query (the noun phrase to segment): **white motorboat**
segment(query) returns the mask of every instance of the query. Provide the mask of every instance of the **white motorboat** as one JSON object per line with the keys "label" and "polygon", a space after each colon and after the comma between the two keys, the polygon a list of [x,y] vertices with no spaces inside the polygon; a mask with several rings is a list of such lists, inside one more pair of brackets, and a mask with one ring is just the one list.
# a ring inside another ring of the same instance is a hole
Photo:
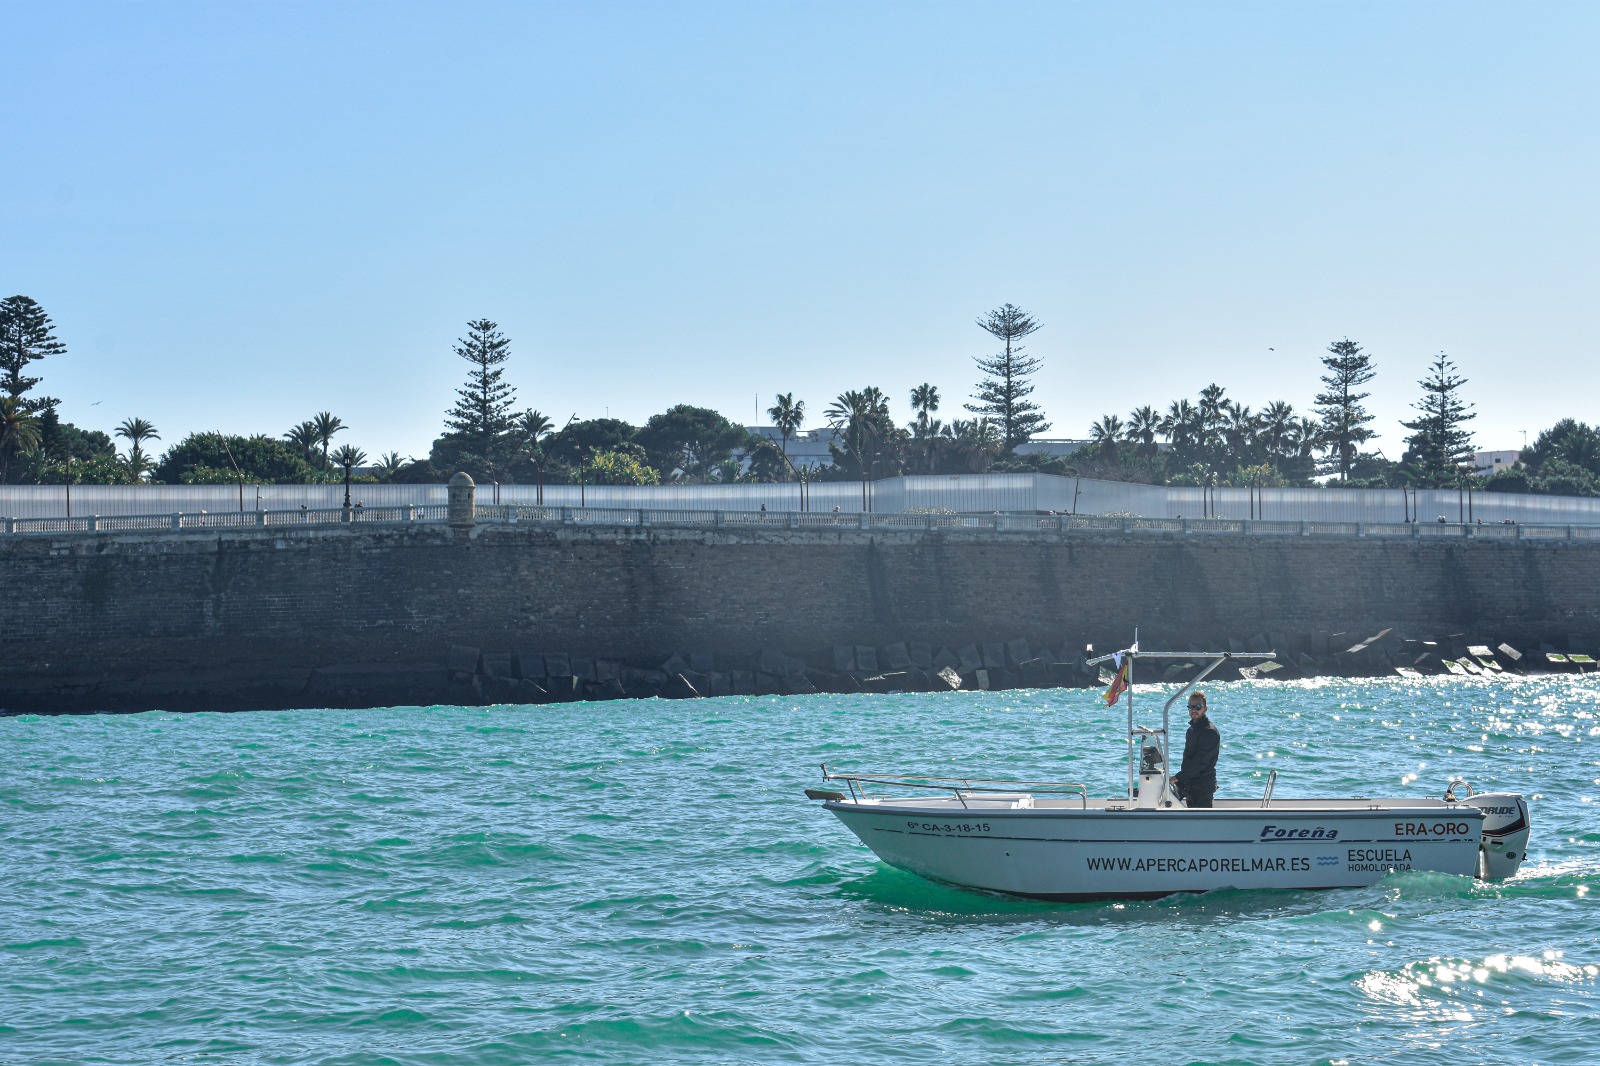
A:
{"label": "white motorboat", "polygon": [[824,764],[822,776],[845,790],[806,789],[885,862],[926,878],[966,888],[1048,900],[1142,899],[1218,889],[1325,889],[1369,885],[1391,871],[1419,870],[1499,880],[1515,874],[1525,856],[1531,826],[1526,800],[1514,793],[1475,793],[1465,781],[1452,782],[1441,799],[1409,798],[1284,799],[1275,797],[1275,770],[1258,799],[1216,799],[1213,809],[1188,809],[1176,794],[1169,773],[1170,708],[1227,659],[1268,658],[1264,655],[1142,652],[1135,647],[1092,662],[1114,661],[1130,682],[1134,660],[1151,657],[1207,664],[1163,703],[1160,728],[1136,724],[1131,682],[1120,693],[1127,709],[1128,779],[1124,796],[1093,800],[1081,784],[832,772]]}

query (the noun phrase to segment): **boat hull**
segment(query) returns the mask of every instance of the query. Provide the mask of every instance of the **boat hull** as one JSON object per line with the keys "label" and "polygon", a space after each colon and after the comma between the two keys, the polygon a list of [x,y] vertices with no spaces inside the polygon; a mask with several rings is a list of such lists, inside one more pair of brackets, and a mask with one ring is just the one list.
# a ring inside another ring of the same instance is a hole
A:
{"label": "boat hull", "polygon": [[945,809],[925,805],[843,801],[824,804],[868,847],[888,864],[930,879],[963,887],[1031,898],[1067,901],[1156,898],[1170,894],[1224,889],[1323,889],[1369,885],[1393,870],[1422,870],[1467,876],[1476,874],[1484,815],[1472,807],[1406,806],[1280,809],[1141,810]]}

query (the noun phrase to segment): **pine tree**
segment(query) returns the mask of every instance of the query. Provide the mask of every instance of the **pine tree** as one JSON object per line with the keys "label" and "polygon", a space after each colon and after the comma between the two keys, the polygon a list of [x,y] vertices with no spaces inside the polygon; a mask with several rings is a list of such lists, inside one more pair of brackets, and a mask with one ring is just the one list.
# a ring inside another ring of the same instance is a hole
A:
{"label": "pine tree", "polygon": [[1316,396],[1315,405],[1321,420],[1329,455],[1325,472],[1337,472],[1342,480],[1347,480],[1360,445],[1373,437],[1373,432],[1364,427],[1374,419],[1360,403],[1371,394],[1354,391],[1376,376],[1368,356],[1358,344],[1346,338],[1332,343],[1322,361],[1330,372],[1320,379],[1328,390]]}
{"label": "pine tree", "polygon": [[1412,406],[1420,413],[1418,419],[1400,424],[1413,431],[1403,463],[1423,485],[1446,486],[1456,483],[1464,466],[1474,458],[1472,436],[1462,425],[1476,416],[1460,398],[1457,391],[1468,380],[1456,374],[1454,364],[1442,351],[1430,366],[1430,371],[1419,383],[1424,391],[1423,398]]}
{"label": "pine tree", "polygon": [[1023,346],[1015,343],[1041,327],[1030,315],[1008,302],[977,320],[977,325],[1005,344],[1004,351],[989,357],[979,357],[974,360],[985,376],[973,398],[977,403],[964,405],[968,411],[991,416],[998,424],[1002,434],[1004,451],[1008,453],[1035,435],[1050,428],[1037,405],[1025,399],[1034,391],[1029,379],[1041,364],[1037,358],[1023,355]]}
{"label": "pine tree", "polygon": [[458,399],[446,418],[447,429],[467,438],[480,453],[486,453],[494,441],[513,427],[515,420],[512,410],[515,403],[515,388],[502,380],[503,370],[501,366],[508,358],[510,341],[498,331],[497,323],[484,319],[468,322],[468,337],[458,341],[453,351],[473,365],[465,386],[457,390]]}
{"label": "pine tree", "polygon": [[51,319],[33,299],[19,294],[0,301],[0,387],[11,399],[19,401],[39,382],[40,378],[25,376],[23,372],[29,363],[48,356],[66,354],[67,348],[53,335]]}

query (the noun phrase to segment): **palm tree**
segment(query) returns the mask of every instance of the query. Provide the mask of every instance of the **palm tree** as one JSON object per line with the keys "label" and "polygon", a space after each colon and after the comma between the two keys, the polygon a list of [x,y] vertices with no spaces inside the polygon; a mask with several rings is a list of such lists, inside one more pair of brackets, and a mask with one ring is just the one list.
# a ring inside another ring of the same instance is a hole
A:
{"label": "palm tree", "polygon": [[317,414],[311,422],[318,442],[320,442],[322,453],[322,465],[325,470],[329,464],[329,449],[332,437],[345,428],[341,420],[330,413],[325,411]]}
{"label": "palm tree", "polygon": [[868,422],[870,418],[870,403],[862,392],[855,390],[847,390],[836,397],[834,402],[824,412],[830,429],[845,432],[846,444],[859,458],[861,452],[855,444],[871,432]]}
{"label": "palm tree", "polygon": [[331,459],[333,463],[346,469],[347,473],[351,468],[361,465],[367,458],[366,453],[354,445],[347,444],[332,452]]}
{"label": "palm tree", "polygon": [[859,391],[849,390],[840,394],[825,413],[830,428],[844,433],[847,448],[860,465],[862,476],[863,508],[866,509],[866,486],[871,477],[872,460],[888,414],[888,400],[878,388],[870,386]]}
{"label": "palm tree", "polygon": [[947,447],[952,438],[951,429],[941,420],[934,418],[928,420],[926,427],[918,426],[916,430],[924,436],[924,452],[921,472],[930,474],[936,472],[937,462],[936,456]]}
{"label": "palm tree", "polygon": [[1199,411],[1186,399],[1170,403],[1167,413],[1161,420],[1160,431],[1166,436],[1174,451],[1187,455],[1200,443],[1201,424]]}
{"label": "palm tree", "polygon": [[1162,418],[1153,406],[1145,405],[1135,408],[1130,414],[1130,418],[1123,432],[1124,438],[1127,442],[1136,445],[1138,453],[1147,458],[1155,456],[1158,452],[1155,439],[1157,434],[1161,432]]}
{"label": "palm tree", "polygon": [[862,390],[862,394],[866,399],[871,407],[873,416],[887,418],[889,411],[889,402],[887,396],[877,386],[868,386]]}
{"label": "palm tree", "polygon": [[30,455],[36,452],[41,443],[40,422],[16,397],[0,396],[0,485],[6,482],[11,460],[14,455]]}
{"label": "palm tree", "polygon": [[391,451],[380,456],[373,472],[384,482],[390,482],[409,462],[397,452]]}
{"label": "palm tree", "polygon": [[1107,414],[1091,424],[1091,440],[1101,447],[1103,453],[1114,462],[1118,457],[1118,446],[1123,428],[1122,420],[1116,414]]}
{"label": "palm tree", "polygon": [[1214,383],[1201,390],[1197,407],[1200,423],[1200,438],[1198,442],[1202,447],[1213,448],[1221,443],[1220,431],[1223,421],[1223,408],[1226,402],[1224,388]]}
{"label": "palm tree", "polygon": [[141,445],[144,440],[157,440],[161,439],[153,424],[141,418],[130,418],[124,420],[114,431],[115,435],[131,441],[127,463],[131,481],[136,484],[142,481],[144,473],[149,467],[146,456],[142,451]]}
{"label": "palm tree", "polygon": [[940,405],[940,396],[937,388],[931,384],[925,383],[912,389],[910,395],[911,407],[917,412],[918,424],[924,431],[924,436],[932,413],[938,410]]}
{"label": "palm tree", "polygon": [[316,424],[310,421],[303,421],[284,434],[284,439],[294,447],[308,464],[312,463],[318,442]]}
{"label": "palm tree", "polygon": [[1004,449],[1004,435],[999,425],[985,415],[972,420],[952,420],[948,429],[954,455],[970,473],[981,473],[988,469],[995,459]]}
{"label": "palm tree", "polygon": [[768,409],[767,413],[780,433],[782,438],[781,451],[787,467],[786,445],[788,441],[805,421],[805,404],[803,400],[797,401],[793,399],[792,393],[777,394],[775,405]]}
{"label": "palm tree", "polygon": [[1224,401],[1219,408],[1221,430],[1232,462],[1236,465],[1246,465],[1251,462],[1259,422],[1249,407],[1233,401]]}
{"label": "palm tree", "polygon": [[1328,439],[1324,426],[1320,421],[1300,416],[1290,428],[1285,452],[1297,469],[1294,476],[1298,479],[1309,479],[1315,471],[1315,454],[1324,448]]}
{"label": "palm tree", "polygon": [[912,428],[914,437],[924,442],[923,466],[925,472],[931,472],[933,461],[933,452],[936,442],[938,421],[931,418],[932,413],[939,409],[941,399],[937,388],[931,384],[925,383],[912,389],[910,395],[910,403],[917,416]]}
{"label": "palm tree", "polygon": [[349,444],[345,444],[331,455],[332,461],[344,469],[344,483],[345,487],[344,502],[344,507],[348,509],[351,505],[350,498],[350,481],[352,469],[366,461],[366,454],[358,448]]}
{"label": "palm tree", "polygon": [[553,428],[553,422],[536,409],[528,409],[517,416],[515,424],[517,431],[521,433],[526,443],[530,446],[535,444]]}
{"label": "palm tree", "polygon": [[1261,441],[1270,460],[1277,461],[1289,455],[1292,435],[1295,426],[1296,416],[1293,406],[1285,401],[1273,401],[1264,408],[1260,416],[1260,427]]}

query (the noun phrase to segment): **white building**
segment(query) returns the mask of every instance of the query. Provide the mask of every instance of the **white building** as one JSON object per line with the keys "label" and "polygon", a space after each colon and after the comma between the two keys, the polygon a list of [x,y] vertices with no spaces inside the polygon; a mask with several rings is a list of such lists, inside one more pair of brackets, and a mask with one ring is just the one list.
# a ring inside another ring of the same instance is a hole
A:
{"label": "white building", "polygon": [[1520,450],[1477,451],[1473,454],[1476,472],[1480,475],[1485,476],[1510,468],[1519,460]]}
{"label": "white building", "polygon": [[832,465],[832,455],[829,447],[830,443],[837,442],[842,446],[843,438],[839,431],[824,427],[810,430],[800,430],[790,437],[786,446],[778,429],[771,426],[746,426],[748,432],[764,437],[785,450],[790,462],[798,469],[813,469]]}
{"label": "white building", "polygon": [[1016,454],[1039,454],[1055,457],[1068,456],[1093,442],[1088,440],[1066,439],[1049,439],[1035,438],[1017,446],[1014,450]]}

